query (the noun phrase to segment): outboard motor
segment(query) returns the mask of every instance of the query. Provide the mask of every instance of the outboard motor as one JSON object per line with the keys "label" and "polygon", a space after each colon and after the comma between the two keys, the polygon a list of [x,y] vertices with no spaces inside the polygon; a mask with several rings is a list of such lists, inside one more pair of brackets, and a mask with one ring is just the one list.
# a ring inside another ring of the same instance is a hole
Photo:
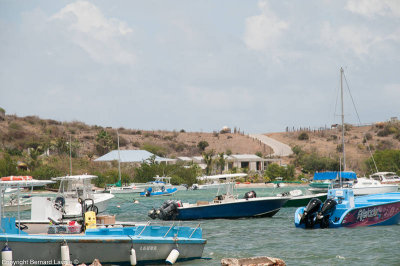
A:
{"label": "outboard motor", "polygon": [[250,198],[256,198],[256,192],[254,191],[248,191],[250,192],[246,192],[244,196],[244,200],[245,198],[246,200]]}
{"label": "outboard motor", "polygon": [[320,227],[323,228],[328,228],[329,226],[329,218],[334,210],[337,204],[337,202],[333,199],[327,199],[324,203],[321,209],[318,213],[316,217],[316,223],[320,223]]}
{"label": "outboard motor", "polygon": [[300,220],[300,224],[305,223],[306,228],[313,228],[314,224],[315,224],[315,220],[317,213],[319,210],[322,203],[322,201],[321,200],[317,198],[312,198],[305,208],[304,211],[303,215],[302,215]]}
{"label": "outboard motor", "polygon": [[149,210],[148,216],[153,219],[158,218],[162,220],[173,220],[175,219],[177,214],[178,214],[178,209],[181,205],[180,201],[168,200],[167,202],[166,200],[158,210],[154,209],[150,211]]}

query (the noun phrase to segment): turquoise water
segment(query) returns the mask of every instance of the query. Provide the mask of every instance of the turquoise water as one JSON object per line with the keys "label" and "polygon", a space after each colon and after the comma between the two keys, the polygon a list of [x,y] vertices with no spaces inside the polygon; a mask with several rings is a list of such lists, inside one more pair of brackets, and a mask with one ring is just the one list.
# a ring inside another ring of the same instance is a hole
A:
{"label": "turquoise water", "polygon": [[[269,256],[283,259],[289,265],[400,265],[400,225],[391,226],[330,229],[320,230],[310,230],[296,229],[293,224],[295,208],[284,208],[271,218],[256,218],[229,220],[225,219],[195,221],[191,222],[184,222],[183,225],[196,225],[200,223],[203,230],[203,235],[207,242],[203,255],[207,260],[198,260],[175,264],[178,265],[220,265],[221,258],[236,257]],[[199,200],[210,200],[216,195],[217,190],[203,191],[178,191],[173,197],[163,197],[143,198],[132,195],[119,195],[110,202],[108,212],[116,215],[118,221],[148,221],[147,212],[153,207],[158,208],[166,199],[177,199],[193,203]],[[257,196],[272,196],[273,188],[255,189]],[[238,189],[237,193],[241,196],[250,189]],[[139,199],[139,204],[132,203],[134,198]],[[286,188],[281,188],[273,192],[277,193],[282,191]]]}

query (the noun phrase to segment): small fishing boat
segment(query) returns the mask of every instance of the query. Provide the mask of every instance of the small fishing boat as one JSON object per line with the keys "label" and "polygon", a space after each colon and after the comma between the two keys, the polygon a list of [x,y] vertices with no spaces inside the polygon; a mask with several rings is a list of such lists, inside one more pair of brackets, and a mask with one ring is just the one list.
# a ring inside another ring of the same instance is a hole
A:
{"label": "small fishing boat", "polygon": [[198,201],[192,204],[174,200],[166,201],[158,210],[154,209],[149,212],[149,217],[154,219],[158,218],[164,220],[185,220],[208,219],[225,218],[229,219],[247,217],[271,217],[277,213],[280,209],[291,197],[257,197],[254,191],[247,192],[243,198],[239,199],[238,196],[233,194],[234,184],[233,179],[239,176],[242,177],[243,174],[223,174],[212,177],[215,178],[225,179],[227,181],[225,187],[225,193],[218,195],[211,201]]}
{"label": "small fishing boat", "polygon": [[[27,233],[24,226],[14,217],[3,217],[1,209],[1,196],[0,198],[0,247],[2,251],[2,265],[18,265],[22,264],[41,265],[52,265],[90,263],[96,258],[105,264],[126,264],[130,265],[166,262],[172,264],[176,261],[201,258],[206,242],[202,237],[202,229],[198,226],[194,227],[170,225],[171,226],[146,224],[138,226],[123,227],[119,225],[97,226],[95,213],[91,211],[84,214],[82,225],[71,223],[67,225],[48,225],[45,231],[38,233]],[[37,186],[46,184],[46,181],[32,181],[8,181],[7,186]],[[4,190],[4,182],[0,180],[0,190]]]}
{"label": "small fishing boat", "polygon": [[169,196],[177,192],[178,188],[172,186],[170,182],[171,178],[172,177],[163,177],[155,176],[157,177],[153,177],[157,180],[150,182],[146,183],[148,187],[142,192],[141,191],[140,196],[146,197],[157,196]]}

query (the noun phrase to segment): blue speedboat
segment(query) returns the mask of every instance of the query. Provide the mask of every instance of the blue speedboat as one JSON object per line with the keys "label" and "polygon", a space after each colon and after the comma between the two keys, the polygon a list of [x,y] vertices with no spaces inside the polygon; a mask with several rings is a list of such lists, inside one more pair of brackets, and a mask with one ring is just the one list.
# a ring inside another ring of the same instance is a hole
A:
{"label": "blue speedboat", "polygon": [[[338,179],[338,183],[332,183],[332,188],[328,190],[327,200],[322,204],[321,200],[315,198],[311,199],[307,206],[298,208],[295,213],[295,226],[301,228],[327,228],[348,227],[367,226],[390,225],[398,224],[400,220],[400,193],[396,192],[388,193],[374,194],[356,197],[354,196],[353,184],[345,181],[345,179],[356,179],[355,173],[342,171],[344,172],[335,172],[325,173],[320,175],[320,179],[329,179],[337,173]],[[341,77],[341,96],[342,124],[341,122],[343,160],[341,166],[346,171],[345,140],[345,132],[343,100],[343,68],[340,69]],[[355,185],[354,189],[359,189]]]}
{"label": "blue speedboat", "polygon": [[157,179],[155,181],[147,182],[147,187],[144,191],[140,193],[140,196],[148,197],[155,196],[169,196],[177,192],[178,190],[177,188],[172,186],[170,182],[171,178],[172,177],[166,177],[162,176],[162,177],[157,176],[153,178]]}
{"label": "blue speedboat", "polygon": [[347,227],[366,226],[389,225],[399,224],[400,220],[400,193],[389,193],[377,194],[355,197],[352,188],[329,189],[327,199],[323,204],[320,200],[315,198],[310,201],[306,207],[298,208],[295,213],[295,226],[302,228],[328,228]]}
{"label": "blue speedboat", "polygon": [[[32,233],[31,224],[27,226],[20,221],[16,221],[15,217],[0,218],[0,247],[2,251],[2,265],[17,265],[21,264],[43,265],[52,265],[90,263],[95,259],[105,264],[122,264],[127,265],[146,264],[156,262],[168,262],[172,263],[178,260],[187,260],[201,258],[206,241],[202,236],[202,229],[198,227],[178,226],[152,225],[148,223],[136,226],[123,227],[119,224],[97,225],[95,213],[93,211],[84,213],[82,223],[57,224],[54,220],[52,225],[47,225],[46,230],[42,232]],[[21,187],[43,185],[44,181],[10,181],[6,184],[0,180],[0,195],[5,187]],[[2,200],[0,196],[0,208]],[[0,217],[3,212],[0,210]]]}
{"label": "blue speedboat", "polygon": [[159,187],[154,187],[154,189],[151,187],[147,188],[145,191],[140,193],[140,196],[148,197],[155,196],[169,196],[177,192],[178,191],[177,188],[174,187],[166,188],[163,186]]}
{"label": "blue speedboat", "polygon": [[213,176],[215,178],[226,179],[226,190],[224,194],[218,195],[211,201],[198,201],[195,203],[182,203],[179,201],[166,201],[158,210],[154,209],[149,212],[149,217],[154,219],[157,218],[164,220],[185,220],[208,219],[225,218],[230,219],[248,217],[271,217],[278,212],[283,205],[291,198],[289,197],[257,197],[254,191],[247,192],[243,198],[239,199],[238,196],[233,194],[234,181],[230,180],[238,176],[242,177],[244,174],[227,174],[223,175]]}

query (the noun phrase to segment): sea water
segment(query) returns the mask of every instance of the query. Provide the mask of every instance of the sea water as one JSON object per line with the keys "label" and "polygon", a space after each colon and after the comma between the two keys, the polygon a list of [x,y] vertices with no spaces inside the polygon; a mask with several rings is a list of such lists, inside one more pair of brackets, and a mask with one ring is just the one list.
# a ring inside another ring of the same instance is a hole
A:
{"label": "sea water", "polygon": [[[187,222],[181,224],[195,226],[200,223],[203,230],[203,237],[208,240],[204,250],[203,257],[209,259],[177,263],[176,265],[219,265],[222,258],[234,257],[238,258],[260,256],[269,256],[283,259],[289,265],[400,265],[400,225],[386,226],[309,230],[294,228],[294,215],[296,208],[283,208],[271,218],[252,218],[203,220]],[[118,221],[148,221],[147,212],[151,209],[160,207],[165,200],[172,199],[178,199],[187,202],[193,203],[199,200],[211,200],[217,195],[217,190],[178,191],[174,196],[145,198],[134,194],[126,195],[117,195],[110,204],[108,212],[115,215]],[[269,196],[296,188],[285,187],[276,189],[268,188],[248,189],[237,189],[238,197],[243,197],[245,192],[255,190],[258,196]],[[134,199],[140,200],[138,204],[133,203]]]}

